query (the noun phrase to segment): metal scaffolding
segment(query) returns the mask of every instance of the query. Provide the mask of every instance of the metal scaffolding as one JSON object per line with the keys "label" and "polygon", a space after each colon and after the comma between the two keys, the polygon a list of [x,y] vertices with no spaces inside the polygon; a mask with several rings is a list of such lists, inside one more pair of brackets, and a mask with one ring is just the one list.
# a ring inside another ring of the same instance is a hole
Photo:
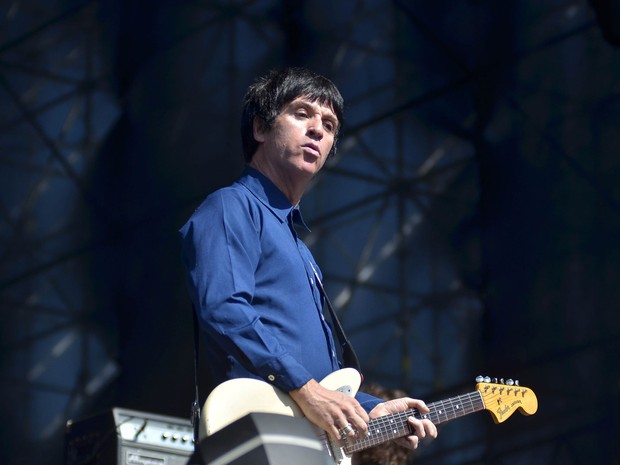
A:
{"label": "metal scaffolding", "polygon": [[[170,328],[171,314],[183,312],[184,287],[172,234],[205,193],[236,178],[241,161],[237,124],[240,96],[253,77],[271,67],[302,64],[333,78],[346,99],[346,123],[339,149],[304,198],[302,209],[312,231],[305,238],[322,269],[327,290],[362,360],[366,379],[431,400],[472,390],[475,375],[522,377],[547,403],[538,415],[496,426],[482,414],[442,428],[440,439],[416,452],[415,463],[564,463],[584,463],[586,451],[599,458],[619,457],[610,440],[619,429],[604,400],[618,410],[619,375],[616,371],[607,389],[588,387],[587,413],[571,408],[572,386],[553,386],[555,369],[571,370],[580,382],[606,369],[620,349],[618,322],[609,308],[587,321],[576,309],[589,297],[584,277],[598,269],[610,289],[617,269],[593,248],[579,255],[576,244],[585,237],[580,220],[587,204],[596,206],[589,220],[612,217],[599,234],[602,242],[614,236],[619,224],[618,191],[610,174],[615,168],[620,62],[604,39],[590,4],[580,0],[507,2],[436,2],[422,6],[400,0],[361,0],[344,2],[274,0],[198,2],[69,2],[72,6],[17,0],[1,7],[0,80],[1,247],[0,300],[4,361],[0,375],[6,402],[2,415],[23,434],[20,441],[2,444],[16,463],[26,463],[45,449],[58,461],[64,421],[120,399],[144,408],[180,386],[161,373],[188,357],[186,319]],[[183,415],[187,401],[166,397],[161,413]],[[619,253],[610,245],[605,251],[612,259]],[[556,295],[572,289],[574,298]],[[558,321],[571,329],[553,329]],[[504,373],[477,373],[488,368]],[[532,217],[522,205],[529,200]],[[552,301],[566,306],[552,310]]]}

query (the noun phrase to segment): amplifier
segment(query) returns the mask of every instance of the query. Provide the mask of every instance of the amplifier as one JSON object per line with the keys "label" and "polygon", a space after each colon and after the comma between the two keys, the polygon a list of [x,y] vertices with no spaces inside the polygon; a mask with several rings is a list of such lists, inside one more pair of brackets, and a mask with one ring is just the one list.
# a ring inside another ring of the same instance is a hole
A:
{"label": "amplifier", "polygon": [[106,412],[76,421],[70,420],[66,423],[65,446],[65,465],[186,465],[194,451],[193,430],[190,420],[119,408],[113,408]]}

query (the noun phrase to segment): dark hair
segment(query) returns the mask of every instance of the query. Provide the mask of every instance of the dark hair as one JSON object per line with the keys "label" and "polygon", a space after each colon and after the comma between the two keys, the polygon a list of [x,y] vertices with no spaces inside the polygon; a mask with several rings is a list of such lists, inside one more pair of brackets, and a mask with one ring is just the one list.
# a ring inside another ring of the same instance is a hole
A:
{"label": "dark hair", "polygon": [[242,146],[245,161],[250,162],[258,146],[253,133],[253,121],[256,116],[264,123],[266,130],[271,129],[274,121],[285,105],[297,98],[303,96],[314,102],[331,107],[338,119],[338,129],[334,137],[334,142],[329,155],[336,154],[336,144],[343,119],[343,99],[337,87],[328,79],[304,68],[287,68],[282,70],[273,70],[256,80],[248,89],[243,100],[243,109],[241,125]]}

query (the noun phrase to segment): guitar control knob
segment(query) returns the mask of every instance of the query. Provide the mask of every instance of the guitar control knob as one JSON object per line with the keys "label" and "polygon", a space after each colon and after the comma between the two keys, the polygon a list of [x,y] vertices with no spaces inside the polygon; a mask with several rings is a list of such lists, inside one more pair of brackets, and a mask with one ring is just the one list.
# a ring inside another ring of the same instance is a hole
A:
{"label": "guitar control knob", "polygon": [[514,380],[515,386],[519,386],[519,380],[515,380],[515,382]]}
{"label": "guitar control knob", "polygon": [[484,379],[484,381],[488,383],[491,382],[491,378],[488,376],[487,375]]}
{"label": "guitar control knob", "polygon": [[514,385],[514,381],[511,379],[507,379],[506,382],[507,385],[512,386]]}
{"label": "guitar control knob", "polygon": [[476,382],[479,383],[484,381],[484,377],[482,376],[477,376],[475,379]]}
{"label": "guitar control knob", "polygon": [[492,382],[496,384],[498,383],[498,378],[493,378]]}

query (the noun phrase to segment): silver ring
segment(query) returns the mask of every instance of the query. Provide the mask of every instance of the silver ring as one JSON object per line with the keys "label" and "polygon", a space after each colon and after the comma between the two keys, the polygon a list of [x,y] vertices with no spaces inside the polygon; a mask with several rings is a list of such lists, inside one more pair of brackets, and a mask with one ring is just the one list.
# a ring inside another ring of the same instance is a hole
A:
{"label": "silver ring", "polygon": [[353,426],[349,423],[346,424],[346,425],[339,430],[341,438],[346,438],[349,434],[350,433],[354,431],[354,430]]}

